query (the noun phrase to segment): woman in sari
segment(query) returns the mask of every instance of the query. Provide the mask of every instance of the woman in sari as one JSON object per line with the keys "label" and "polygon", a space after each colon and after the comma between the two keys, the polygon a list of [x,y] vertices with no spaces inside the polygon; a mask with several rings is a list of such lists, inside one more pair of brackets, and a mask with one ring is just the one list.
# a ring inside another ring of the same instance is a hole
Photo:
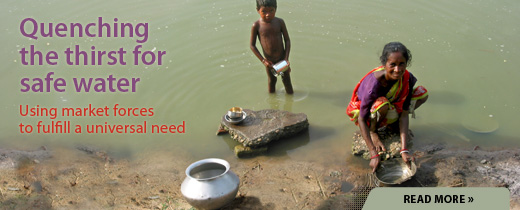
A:
{"label": "woman in sari", "polygon": [[382,65],[374,69],[362,78],[355,88],[350,102],[347,108],[347,113],[354,122],[359,126],[361,134],[369,150],[371,158],[370,165],[374,173],[380,162],[379,153],[386,150],[377,133],[377,129],[388,125],[398,121],[399,131],[402,149],[400,152],[403,160],[407,163],[412,160],[412,156],[407,149],[406,144],[409,140],[409,112],[414,117],[414,110],[421,106],[428,99],[428,94],[425,88],[421,86],[414,88],[417,80],[406,68],[411,62],[412,55],[408,49],[400,42],[392,42],[385,45],[380,60]]}

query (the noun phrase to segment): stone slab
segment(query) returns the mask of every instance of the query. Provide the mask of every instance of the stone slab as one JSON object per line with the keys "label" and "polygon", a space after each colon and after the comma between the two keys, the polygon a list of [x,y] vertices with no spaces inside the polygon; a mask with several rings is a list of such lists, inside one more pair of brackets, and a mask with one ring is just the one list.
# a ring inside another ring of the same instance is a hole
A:
{"label": "stone slab", "polygon": [[243,121],[238,124],[232,124],[225,119],[225,114],[221,119],[221,127],[219,128],[228,131],[232,138],[246,147],[256,148],[264,146],[273,141],[287,137],[293,136],[307,129],[309,125],[306,114],[302,113],[294,113],[286,111],[270,109],[255,111],[248,109],[243,109],[247,116]]}

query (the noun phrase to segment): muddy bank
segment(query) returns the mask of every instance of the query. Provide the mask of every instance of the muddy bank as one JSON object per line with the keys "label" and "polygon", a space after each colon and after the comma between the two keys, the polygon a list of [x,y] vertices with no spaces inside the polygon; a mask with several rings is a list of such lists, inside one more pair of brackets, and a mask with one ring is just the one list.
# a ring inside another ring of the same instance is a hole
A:
{"label": "muddy bank", "polygon": [[[191,209],[190,205],[185,202],[180,192],[180,185],[185,177],[184,170],[188,165],[196,160],[182,151],[168,152],[155,152],[138,156],[123,158],[112,157],[109,152],[87,147],[82,146],[73,148],[39,148],[33,151],[0,150],[0,209]],[[229,161],[232,169],[241,179],[238,197],[224,209],[344,209],[352,206],[352,194],[371,190],[366,188],[368,168],[361,168],[345,164],[341,165],[328,165],[264,156],[241,160],[235,159],[230,153]],[[506,187],[511,191],[511,208],[519,208],[520,149],[496,150],[492,151],[475,148],[464,150],[453,150],[440,145],[428,145],[416,151],[418,171],[415,177],[401,185],[417,187]]]}

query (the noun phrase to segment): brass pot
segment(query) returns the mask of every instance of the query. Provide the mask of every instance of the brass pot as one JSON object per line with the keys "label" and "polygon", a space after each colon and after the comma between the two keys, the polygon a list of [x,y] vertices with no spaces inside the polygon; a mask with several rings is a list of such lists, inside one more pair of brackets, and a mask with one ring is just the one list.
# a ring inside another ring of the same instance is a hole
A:
{"label": "brass pot", "polygon": [[238,119],[243,117],[243,109],[240,107],[233,107],[230,109],[229,110],[227,114],[229,118],[234,119]]}

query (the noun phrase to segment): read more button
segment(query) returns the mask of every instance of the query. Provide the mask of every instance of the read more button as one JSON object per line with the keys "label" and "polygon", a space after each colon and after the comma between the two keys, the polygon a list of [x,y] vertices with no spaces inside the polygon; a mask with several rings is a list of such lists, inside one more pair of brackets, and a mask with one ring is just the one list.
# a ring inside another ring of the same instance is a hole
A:
{"label": "read more button", "polygon": [[368,209],[376,209],[378,210],[392,208],[390,209],[409,210],[435,210],[439,209],[444,210],[452,209],[457,210],[486,210],[490,209],[497,210],[510,210],[510,192],[507,188],[501,187],[411,187],[377,187],[372,190],[363,206],[363,210]]}
{"label": "read more button", "polygon": [[[460,203],[473,202],[474,198],[469,196],[467,200],[465,195],[434,195],[434,203]],[[406,194],[402,197],[404,197],[404,203],[431,203],[432,199],[432,195],[406,195]]]}

